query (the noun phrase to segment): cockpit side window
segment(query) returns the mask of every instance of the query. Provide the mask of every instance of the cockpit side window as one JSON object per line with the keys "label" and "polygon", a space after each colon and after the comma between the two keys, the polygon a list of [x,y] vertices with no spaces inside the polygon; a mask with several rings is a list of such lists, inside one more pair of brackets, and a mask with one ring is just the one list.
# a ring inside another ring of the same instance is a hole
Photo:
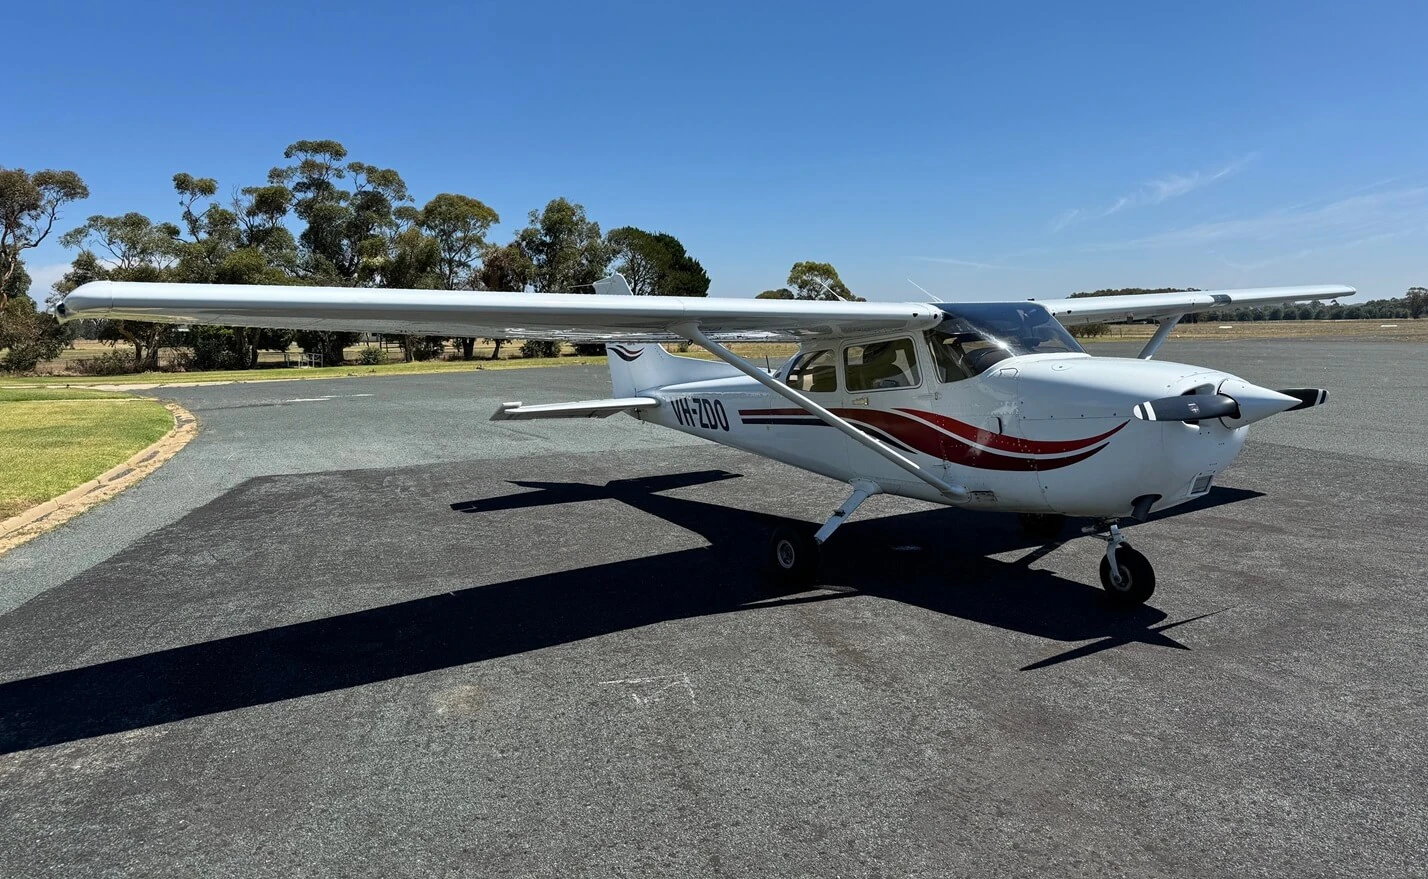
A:
{"label": "cockpit side window", "polygon": [[966,366],[964,349],[955,336],[929,331],[926,335],[931,351],[936,373],[939,380],[944,383],[959,381],[974,375]]}
{"label": "cockpit side window", "polygon": [[948,315],[938,327],[927,334],[938,376],[945,383],[979,375],[994,364],[1009,357],[1031,354],[1084,354],[1083,350],[1044,307],[1033,302],[1020,303],[973,303],[941,304],[937,307]]}
{"label": "cockpit side window", "polygon": [[906,338],[849,346],[844,351],[845,377],[849,391],[866,391],[913,387],[918,386],[921,382],[913,340]]}
{"label": "cockpit side window", "polygon": [[1010,351],[976,333],[951,333],[940,330],[934,330],[926,333],[940,382],[949,383],[978,375],[994,363],[1013,355]]}
{"label": "cockpit side window", "polygon": [[798,356],[788,371],[785,380],[790,387],[804,392],[817,393],[833,392],[837,390],[836,362],[832,350],[811,351]]}

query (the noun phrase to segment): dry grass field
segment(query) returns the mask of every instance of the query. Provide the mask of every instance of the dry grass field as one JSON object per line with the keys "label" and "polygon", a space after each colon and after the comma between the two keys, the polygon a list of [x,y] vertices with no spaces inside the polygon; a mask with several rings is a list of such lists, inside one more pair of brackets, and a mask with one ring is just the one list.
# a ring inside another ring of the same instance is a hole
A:
{"label": "dry grass field", "polygon": [[[1182,323],[1172,332],[1171,339],[1216,340],[1315,338],[1342,338],[1369,341],[1390,341],[1399,342],[1428,341],[1428,319],[1370,320],[1210,322]],[[1131,341],[1148,339],[1157,328],[1152,324],[1109,325],[1107,335],[1080,341],[1093,343],[1097,341]]]}

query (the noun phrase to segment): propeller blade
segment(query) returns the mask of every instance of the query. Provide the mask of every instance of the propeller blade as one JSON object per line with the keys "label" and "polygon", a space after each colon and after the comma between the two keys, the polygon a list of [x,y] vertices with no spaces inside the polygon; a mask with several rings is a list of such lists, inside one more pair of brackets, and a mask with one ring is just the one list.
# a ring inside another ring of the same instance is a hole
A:
{"label": "propeller blade", "polygon": [[1300,403],[1285,411],[1295,411],[1325,404],[1327,397],[1327,390],[1315,388],[1294,388],[1292,389],[1279,389],[1278,393],[1298,399]]}
{"label": "propeller blade", "polygon": [[1220,417],[1239,418],[1240,408],[1235,398],[1222,394],[1197,394],[1169,397],[1147,401],[1136,405],[1133,410],[1135,417],[1149,421],[1196,421]]}

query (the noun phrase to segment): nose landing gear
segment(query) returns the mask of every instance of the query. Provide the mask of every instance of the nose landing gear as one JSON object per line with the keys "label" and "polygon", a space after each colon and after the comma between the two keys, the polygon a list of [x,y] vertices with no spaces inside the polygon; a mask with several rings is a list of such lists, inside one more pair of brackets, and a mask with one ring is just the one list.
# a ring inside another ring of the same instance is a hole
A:
{"label": "nose landing gear", "polygon": [[1099,572],[1101,582],[1108,598],[1117,604],[1128,605],[1142,604],[1150,598],[1155,589],[1155,576],[1153,568],[1147,558],[1129,545],[1115,521],[1105,525],[1090,526],[1088,532],[1105,528],[1109,533],[1093,535],[1107,541],[1106,555],[1101,560]]}

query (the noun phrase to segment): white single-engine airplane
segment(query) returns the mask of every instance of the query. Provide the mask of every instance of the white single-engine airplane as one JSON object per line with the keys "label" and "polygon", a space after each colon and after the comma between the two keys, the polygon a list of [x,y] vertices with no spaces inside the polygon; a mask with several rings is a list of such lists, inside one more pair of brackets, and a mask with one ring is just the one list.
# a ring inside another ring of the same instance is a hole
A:
{"label": "white single-engine airplane", "polygon": [[[623,276],[597,281],[595,295],[105,282],[84,284],[57,307],[61,319],[111,318],[193,324],[606,342],[613,398],[543,405],[503,404],[494,420],[605,417],[618,412],[778,460],[850,484],[851,494],[817,531],[780,528],[770,544],[771,567],[794,583],[808,584],[816,573],[818,548],[870,495],[889,493],[976,510],[1020,513],[1025,527],[1036,536],[1055,537],[1068,515],[1095,520],[1086,530],[1108,542],[1099,577],[1108,595],[1120,603],[1142,603],[1154,592],[1154,571],[1145,557],[1126,544],[1117,521],[1135,520],[1203,496],[1244,445],[1248,425],[1275,414],[1322,404],[1328,395],[1321,389],[1269,390],[1215,369],[1150,360],[1183,315],[1215,308],[1338,298],[1356,293],[1350,286],[1311,286],[990,303],[803,301],[632,296]],[[1131,319],[1157,321],[1158,329],[1136,359],[1090,356],[1063,325]],[[798,340],[799,352],[776,371],[760,368],[725,347],[730,339]],[[657,343],[686,340],[712,353],[717,361],[676,356]]]}

